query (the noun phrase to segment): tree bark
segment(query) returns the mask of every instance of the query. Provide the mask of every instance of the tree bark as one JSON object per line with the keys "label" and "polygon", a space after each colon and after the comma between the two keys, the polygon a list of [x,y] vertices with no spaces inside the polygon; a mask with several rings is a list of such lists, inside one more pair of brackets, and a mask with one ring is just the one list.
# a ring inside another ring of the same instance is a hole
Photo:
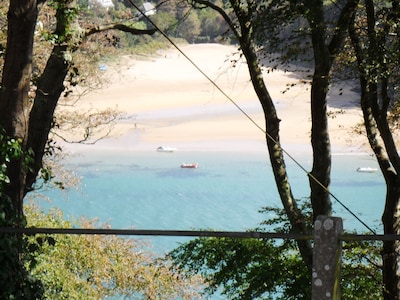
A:
{"label": "tree bark", "polygon": [[332,207],[329,192],[331,164],[331,148],[328,128],[327,107],[326,97],[329,87],[329,77],[332,61],[332,56],[328,48],[326,40],[326,26],[324,18],[324,13],[322,1],[308,1],[309,9],[306,16],[311,29],[311,39],[313,47],[314,61],[315,64],[311,90],[311,118],[312,122],[311,135],[311,143],[313,151],[313,165],[310,173],[311,201],[313,209],[313,219],[315,220],[318,215],[331,215]]}
{"label": "tree bark", "polygon": [[[400,235],[400,176],[399,172],[400,168],[399,157],[387,119],[388,99],[385,98],[387,94],[386,76],[387,72],[379,72],[382,67],[386,71],[386,67],[381,55],[375,29],[375,18],[374,5],[373,1],[367,0],[365,5],[367,22],[367,35],[363,35],[361,30],[356,29],[354,19],[349,28],[350,36],[357,60],[360,81],[361,93],[361,106],[363,113],[364,123],[369,143],[375,155],[386,184],[385,208],[382,216],[382,220],[385,234]],[[381,254],[383,263],[383,295],[385,300],[389,300],[400,299],[400,282],[399,269],[400,263],[399,261],[400,241],[384,241]],[[378,67],[376,62],[380,62]],[[373,73],[371,78],[371,69]],[[384,95],[383,99],[379,98]],[[367,43],[368,47],[364,46]],[[379,85],[381,89],[379,92]]]}
{"label": "tree bark", "polygon": [[311,142],[313,150],[313,166],[310,173],[311,201],[313,209],[313,219],[315,220],[318,215],[331,215],[332,211],[332,205],[329,192],[331,168],[331,147],[329,135],[327,111],[327,93],[329,89],[330,79],[330,74],[335,57],[342,47],[345,39],[349,23],[359,1],[357,0],[350,0],[346,1],[338,16],[333,36],[329,39],[327,32],[327,22],[325,19],[325,11],[323,1],[317,0],[311,0],[306,3],[308,9],[304,12],[308,21],[311,31],[311,38],[315,64],[311,92],[311,116],[312,114]]}
{"label": "tree bark", "polygon": [[[8,35],[2,81],[2,88],[0,96],[0,121],[5,130],[6,134],[11,137],[16,138],[21,142],[23,150],[25,147],[28,128],[28,118],[30,106],[28,96],[31,79],[33,43],[34,34],[38,12],[37,7],[37,1],[33,0],[11,0],[8,15]],[[9,161],[8,170],[8,176],[10,180],[10,184],[6,185],[4,193],[10,198],[17,214],[21,216],[23,212],[22,205],[22,200],[24,196],[25,182],[25,167],[23,164],[23,159]]]}
{"label": "tree bark", "polygon": [[[384,234],[400,235],[399,227],[400,221],[400,178],[398,173],[394,172],[394,162],[388,158],[394,155],[388,155],[387,148],[380,141],[380,137],[389,143],[394,140],[392,135],[382,134],[380,127],[377,123],[373,113],[374,109],[372,108],[377,101],[376,93],[371,92],[375,88],[366,82],[364,76],[361,80],[362,93],[361,98],[361,106],[363,111],[364,121],[368,139],[371,147],[375,155],[386,183],[386,194],[384,211],[382,217],[382,221],[384,229]],[[398,269],[400,264],[399,259],[400,241],[384,241],[381,254],[383,263],[383,284],[384,282],[383,295],[385,300],[400,299],[400,277],[398,273]]]}
{"label": "tree bark", "polygon": [[[399,260],[400,246],[400,241],[385,241],[381,252],[383,263],[383,281],[384,285],[383,294],[385,300],[396,300],[400,299],[400,282],[399,271],[398,269],[400,264]],[[387,191],[384,212],[382,216],[382,220],[384,227],[384,234],[399,235],[400,211],[400,194],[399,189],[400,183],[399,176],[395,175],[394,173],[390,172],[388,180],[386,180],[387,187]]]}
{"label": "tree bark", "polygon": [[[238,40],[242,51],[246,59],[252,84],[263,109],[266,129],[266,139],[269,156],[276,184],[280,198],[291,225],[293,232],[306,234],[308,233],[304,216],[298,207],[292,192],[286,169],[283,151],[280,145],[279,130],[279,119],[272,99],[265,84],[259,62],[253,36],[254,32],[251,7],[244,7],[240,1],[236,0],[230,0],[231,5],[238,22],[237,25],[222,8],[206,0],[197,0],[194,2],[210,7],[219,13],[224,19]],[[303,260],[310,273],[312,272],[312,247],[310,241],[298,240],[297,244]],[[245,8],[250,9],[247,12]]]}
{"label": "tree bark", "polygon": [[[301,212],[293,195],[286,170],[286,167],[282,149],[280,144],[279,131],[279,119],[272,99],[266,87],[254,44],[252,38],[252,31],[250,22],[247,18],[249,17],[242,9],[239,1],[231,1],[232,6],[238,19],[240,26],[240,32],[236,34],[239,40],[242,51],[246,59],[251,79],[254,89],[263,108],[266,125],[266,138],[270,161],[280,198],[291,225],[293,232],[297,233],[308,234],[305,219]],[[312,247],[310,242],[305,240],[298,240],[297,243],[304,262],[310,273],[312,270]]]}
{"label": "tree bark", "polygon": [[[0,97],[0,124],[4,129],[7,136],[16,139],[20,144],[22,150],[26,150],[26,145],[28,129],[28,121],[30,106],[28,95],[30,88],[32,68],[32,58],[34,34],[38,12],[38,1],[32,0],[10,0],[8,15],[8,31],[3,70]],[[0,274],[0,297],[5,299],[18,298],[32,299],[39,297],[40,291],[39,285],[30,279],[21,259],[24,247],[22,235],[0,235],[0,254],[2,270]],[[3,216],[0,226],[12,226],[21,227],[25,226],[23,211],[23,200],[27,167],[23,153],[22,157],[12,158],[7,164],[7,175],[10,183],[5,185],[0,195],[0,209]]]}
{"label": "tree bark", "polygon": [[[279,130],[279,125],[280,121],[278,117],[272,100],[264,83],[261,70],[253,47],[241,43],[242,50],[247,60],[249,71],[251,75],[253,85],[263,108],[266,125],[266,138],[270,161],[280,198],[292,227],[293,233],[308,234],[304,217],[301,212],[293,195],[286,170],[285,162],[282,149],[280,145]],[[312,268],[312,247],[309,241],[299,240],[297,243],[304,262],[311,273]]]}
{"label": "tree bark", "polygon": [[48,139],[48,135],[52,127],[54,112],[61,94],[64,90],[64,82],[69,70],[71,62],[64,57],[68,49],[66,45],[55,45],[48,60],[45,68],[37,83],[37,90],[36,95],[32,109],[30,113],[29,124],[29,130],[27,146],[34,151],[34,164],[32,169],[27,175],[27,179],[25,193],[29,191],[36,179],[38,173],[42,167],[42,162],[46,146]]}

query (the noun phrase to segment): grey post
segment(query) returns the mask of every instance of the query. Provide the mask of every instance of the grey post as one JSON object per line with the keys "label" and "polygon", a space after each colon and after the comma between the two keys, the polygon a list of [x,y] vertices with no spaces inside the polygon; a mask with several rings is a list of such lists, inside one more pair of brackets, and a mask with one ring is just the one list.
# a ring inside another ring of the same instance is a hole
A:
{"label": "grey post", "polygon": [[312,300],[320,300],[329,299],[333,300],[340,299],[340,278],[341,260],[342,244],[339,238],[343,230],[343,223],[341,218],[338,218],[326,216],[318,216],[314,224],[314,239],[313,260],[312,283]]}

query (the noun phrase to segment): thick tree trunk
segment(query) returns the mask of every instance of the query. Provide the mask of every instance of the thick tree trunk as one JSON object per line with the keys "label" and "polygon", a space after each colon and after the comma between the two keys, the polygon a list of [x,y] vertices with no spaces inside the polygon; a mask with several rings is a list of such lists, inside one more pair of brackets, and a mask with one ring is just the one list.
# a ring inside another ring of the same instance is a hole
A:
{"label": "thick tree trunk", "polygon": [[[2,87],[0,98],[0,121],[8,136],[16,138],[21,141],[23,149],[25,148],[27,135],[30,104],[29,106],[28,92],[30,88],[32,64],[33,41],[38,11],[37,8],[37,1],[33,0],[11,0],[8,15],[8,37],[5,58],[5,63],[3,68]],[[18,215],[22,215],[23,211],[22,206],[22,200],[24,196],[25,186],[25,168],[23,165],[23,159],[11,161],[8,166],[8,176],[11,182],[5,188],[5,193],[11,200],[15,210]]]}
{"label": "thick tree trunk", "polygon": [[[54,46],[52,54],[49,59],[43,74],[38,81],[36,97],[33,106],[29,103],[28,93],[30,88],[33,50],[33,41],[38,12],[37,5],[45,0],[11,0],[8,15],[8,36],[5,59],[3,70],[0,100],[0,124],[5,130],[5,134],[10,137],[15,138],[21,143],[23,154],[21,158],[11,160],[7,165],[7,173],[10,183],[5,186],[0,195],[0,211],[3,216],[0,226],[8,227],[25,225],[23,211],[23,199],[27,192],[35,181],[39,170],[42,166],[42,161],[56,105],[64,88],[63,84],[68,71],[70,62],[65,59],[68,48],[67,40],[61,45]],[[23,251],[23,242],[22,235],[0,235],[0,264],[2,268],[0,275],[0,299],[38,299],[41,292],[39,284],[32,279],[26,272],[21,255]],[[71,10],[64,10],[62,6],[57,12],[57,30],[58,36],[65,34],[65,30],[68,26],[69,17],[65,18],[64,14],[69,14]],[[143,31],[131,29],[125,26],[119,27],[115,25],[113,28],[137,34],[149,34],[155,31]],[[33,150],[34,160],[33,166],[25,164],[25,156],[28,149]],[[71,9],[75,8],[73,0],[64,3]]]}
{"label": "thick tree trunk", "polygon": [[[0,124],[4,129],[7,136],[17,139],[20,143],[22,150],[26,150],[26,146],[30,106],[28,96],[31,80],[33,41],[38,12],[36,0],[10,0],[8,15],[8,35],[5,58],[5,62],[3,67],[2,82],[0,97]],[[0,299],[35,299],[40,298],[40,288],[38,283],[28,275],[21,257],[24,246],[22,235],[0,235],[0,264],[2,269],[0,273]],[[10,183],[5,185],[0,196],[0,209],[3,216],[0,226],[13,226],[20,227],[25,226],[23,211],[23,202],[27,167],[24,162],[25,158],[23,154],[22,157],[11,159],[7,166],[7,174]]]}

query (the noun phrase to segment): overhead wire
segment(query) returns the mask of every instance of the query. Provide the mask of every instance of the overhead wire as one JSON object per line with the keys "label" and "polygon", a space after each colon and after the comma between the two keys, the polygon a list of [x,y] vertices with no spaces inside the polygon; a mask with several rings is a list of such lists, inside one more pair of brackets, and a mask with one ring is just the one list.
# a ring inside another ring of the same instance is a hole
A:
{"label": "overhead wire", "polygon": [[338,204],[342,206],[344,209],[373,234],[377,234],[375,230],[373,229],[365,222],[336,196],[322,183],[310,172],[306,170],[306,168],[286,150],[282,147],[278,141],[277,141],[248,114],[212,79],[185,53],[180,48],[168,35],[147,16],[143,10],[138,7],[132,0],[128,0],[130,3],[165,39],[202,75],[226,98],[257,128],[264,133],[267,137],[269,139],[278,146],[279,146],[283,153],[289,157],[292,161],[316,183],[329,194],[332,198],[336,200]]}

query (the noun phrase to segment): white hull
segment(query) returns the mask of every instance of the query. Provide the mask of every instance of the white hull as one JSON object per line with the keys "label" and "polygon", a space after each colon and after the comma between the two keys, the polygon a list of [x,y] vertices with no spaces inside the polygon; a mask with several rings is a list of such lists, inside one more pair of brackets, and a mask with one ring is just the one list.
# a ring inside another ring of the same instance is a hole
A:
{"label": "white hull", "polygon": [[176,148],[169,147],[165,147],[161,146],[157,148],[157,152],[173,152],[177,150]]}
{"label": "white hull", "polygon": [[377,168],[365,167],[359,167],[358,169],[357,167],[357,172],[368,173],[373,173],[378,171],[378,169]]}

